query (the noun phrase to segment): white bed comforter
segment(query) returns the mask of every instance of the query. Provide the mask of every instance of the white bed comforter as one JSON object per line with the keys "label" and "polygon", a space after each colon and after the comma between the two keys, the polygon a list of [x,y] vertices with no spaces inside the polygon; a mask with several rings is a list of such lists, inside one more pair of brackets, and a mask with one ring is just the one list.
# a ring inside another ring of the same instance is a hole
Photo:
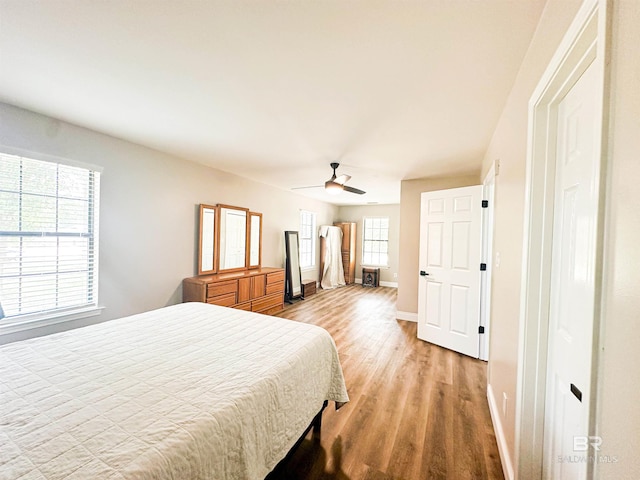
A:
{"label": "white bed comforter", "polygon": [[0,479],[161,479],[184,480],[261,479],[284,457],[325,401],[347,402],[348,398],[334,342],[325,330],[314,326],[248,312],[198,303],[177,305],[68,332],[2,346],[0,350]]}

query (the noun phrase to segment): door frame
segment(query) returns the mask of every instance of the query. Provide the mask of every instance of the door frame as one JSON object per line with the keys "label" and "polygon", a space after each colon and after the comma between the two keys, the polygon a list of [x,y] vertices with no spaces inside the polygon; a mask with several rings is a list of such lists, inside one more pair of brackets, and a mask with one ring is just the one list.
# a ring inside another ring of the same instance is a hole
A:
{"label": "door frame", "polygon": [[[515,449],[516,479],[542,479],[549,315],[555,182],[555,136],[558,103],[593,61],[599,80],[597,106],[600,136],[596,141],[596,151],[601,153],[594,187],[599,189],[596,252],[595,293],[591,379],[592,400],[590,404],[588,435],[595,435],[595,413],[597,406],[597,389],[598,347],[600,343],[600,307],[602,295],[602,258],[604,230],[604,205],[606,160],[606,113],[604,107],[607,96],[606,67],[608,9],[610,0],[585,0],[575,17],[532,95],[528,106],[528,128],[525,197],[524,237],[519,328],[519,350],[517,381]],[[588,476],[593,476],[593,464],[588,467]]]}
{"label": "door frame", "polygon": [[495,185],[497,166],[498,161],[491,166],[483,181],[483,199],[488,201],[488,206],[483,208],[482,223],[482,239],[481,254],[482,262],[486,264],[486,271],[481,274],[481,281],[480,286],[481,290],[480,297],[481,301],[480,308],[480,326],[484,327],[484,334],[480,335],[479,356],[479,360],[488,361],[489,357],[490,335],[490,317],[492,284],[493,256],[494,216]]}

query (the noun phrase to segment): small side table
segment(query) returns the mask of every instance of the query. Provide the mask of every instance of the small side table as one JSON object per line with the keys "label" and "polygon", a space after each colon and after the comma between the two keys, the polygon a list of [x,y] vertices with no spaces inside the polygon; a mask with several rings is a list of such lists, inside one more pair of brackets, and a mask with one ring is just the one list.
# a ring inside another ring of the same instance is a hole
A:
{"label": "small side table", "polygon": [[316,281],[314,280],[303,280],[302,287],[302,289],[303,297],[307,297],[311,295],[316,293]]}
{"label": "small side table", "polygon": [[362,287],[379,287],[379,276],[380,268],[366,268],[366,267],[362,269]]}

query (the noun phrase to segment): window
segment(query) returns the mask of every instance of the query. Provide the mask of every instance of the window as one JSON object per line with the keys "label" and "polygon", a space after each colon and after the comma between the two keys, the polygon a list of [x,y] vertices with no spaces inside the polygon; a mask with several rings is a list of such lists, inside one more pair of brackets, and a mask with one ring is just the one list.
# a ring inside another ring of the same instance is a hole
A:
{"label": "window", "polygon": [[15,324],[42,318],[76,312],[77,310],[97,307],[98,277],[97,272],[99,172],[79,167],[4,154],[0,154],[0,325]]}
{"label": "window", "polygon": [[388,266],[388,247],[389,217],[364,217],[363,224],[364,225],[362,259],[362,265],[369,266]]}
{"label": "window", "polygon": [[315,250],[316,213],[302,210],[300,212],[300,233],[299,237],[300,263],[301,268],[310,268],[315,266]]}

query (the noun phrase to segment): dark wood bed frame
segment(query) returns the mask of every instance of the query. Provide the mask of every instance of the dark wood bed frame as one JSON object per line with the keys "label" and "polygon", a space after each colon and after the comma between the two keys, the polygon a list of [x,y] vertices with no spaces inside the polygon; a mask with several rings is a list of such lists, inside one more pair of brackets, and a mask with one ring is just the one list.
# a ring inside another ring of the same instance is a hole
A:
{"label": "dark wood bed frame", "polygon": [[313,439],[319,440],[321,435],[322,415],[324,411],[328,405],[328,401],[325,400],[320,410],[313,419],[309,425],[305,430],[301,436],[296,442],[292,448],[289,453],[297,449],[309,432],[313,429]]}
{"label": "dark wood bed frame", "polygon": [[[316,443],[320,441],[320,432],[322,429],[322,413],[329,403],[326,399],[322,405],[322,407],[316,415],[300,437],[287,453],[282,460],[280,460],[270,473],[266,476],[265,480],[273,478],[272,473],[276,472],[279,465],[287,459],[290,458],[304,440],[308,433],[313,429],[313,439]],[[277,475],[275,478],[279,478]]]}
{"label": "dark wood bed frame", "polygon": [[278,467],[284,460],[289,458],[297,449],[304,440],[310,431],[313,429],[313,440],[319,442],[321,436],[322,416],[324,411],[328,405],[328,401],[325,400],[319,412],[315,415],[313,419],[309,425],[293,446],[285,456],[278,464],[274,469],[275,471]]}

